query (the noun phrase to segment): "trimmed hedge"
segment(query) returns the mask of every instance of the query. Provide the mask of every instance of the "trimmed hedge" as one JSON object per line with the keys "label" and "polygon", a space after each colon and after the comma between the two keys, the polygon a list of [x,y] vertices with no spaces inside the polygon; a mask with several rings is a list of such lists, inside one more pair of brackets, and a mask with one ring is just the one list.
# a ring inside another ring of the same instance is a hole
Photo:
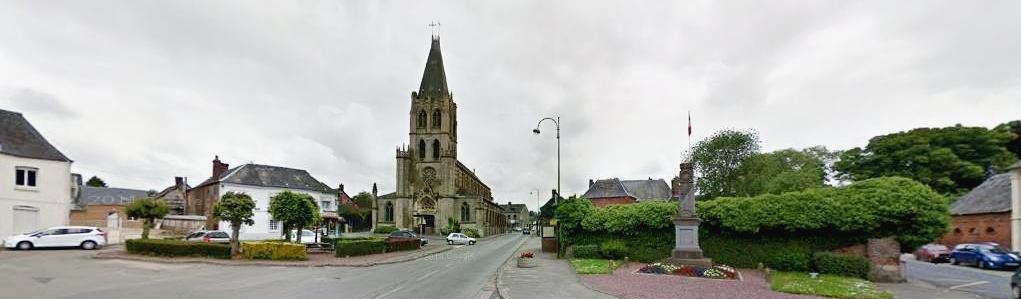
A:
{"label": "trimmed hedge", "polygon": [[393,240],[386,242],[386,251],[389,252],[401,251],[412,250],[416,250],[421,248],[421,242],[418,240]]}
{"label": "trimmed hedge", "polygon": [[813,265],[816,271],[820,273],[862,278],[866,278],[870,270],[870,264],[868,260],[863,257],[843,255],[829,252],[818,252],[813,257]]}
{"label": "trimmed hedge", "polygon": [[356,256],[373,254],[384,253],[388,247],[382,238],[372,238],[370,239],[355,239],[351,240],[347,239],[342,239],[336,243],[336,256],[339,257]]}
{"label": "trimmed hedge", "polygon": [[395,226],[385,225],[381,225],[376,227],[373,231],[373,233],[380,234],[389,234],[395,231],[396,231],[400,230]]}
{"label": "trimmed hedge", "polygon": [[623,241],[614,239],[602,242],[599,247],[601,255],[606,258],[616,260],[621,259],[627,256],[628,250],[628,246]]}
{"label": "trimmed hedge", "polygon": [[189,256],[208,257],[224,259],[228,259],[231,257],[230,246],[226,244],[195,242],[176,240],[138,239],[125,240],[126,251],[133,254],[139,254],[174,257],[177,256]]}
{"label": "trimmed hedge", "polygon": [[277,260],[308,260],[305,246],[301,244],[274,242],[243,242],[241,246],[243,256],[248,259]]}
{"label": "trimmed hedge", "polygon": [[479,238],[480,236],[478,232],[475,228],[466,227],[464,228],[460,231],[468,237],[475,238]]}
{"label": "trimmed hedge", "polygon": [[573,245],[573,256],[576,258],[601,258],[601,256],[598,245]]}
{"label": "trimmed hedge", "polygon": [[671,252],[674,247],[674,231],[668,230],[646,231],[633,235],[618,235],[603,233],[582,232],[570,236],[570,242],[575,246],[576,254],[578,246],[594,246],[598,251],[603,242],[614,240],[622,241],[626,246],[626,256],[631,260],[648,263],[656,261],[670,256]]}

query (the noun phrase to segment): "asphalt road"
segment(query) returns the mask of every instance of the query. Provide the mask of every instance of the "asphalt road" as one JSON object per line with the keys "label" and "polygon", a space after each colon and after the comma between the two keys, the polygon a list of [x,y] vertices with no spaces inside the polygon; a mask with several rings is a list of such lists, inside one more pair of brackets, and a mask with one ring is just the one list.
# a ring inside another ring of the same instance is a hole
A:
{"label": "asphalt road", "polygon": [[[515,251],[525,237],[519,234],[509,234],[478,242],[475,246],[461,246],[446,252],[409,262],[369,267],[285,267],[221,266],[201,264],[165,264],[115,260],[97,260],[89,258],[94,252],[75,250],[0,251],[0,298],[290,298],[495,298],[495,273]],[[450,246],[445,244],[432,244],[428,246]]]}
{"label": "asphalt road", "polygon": [[1004,299],[1010,298],[1010,277],[1014,272],[1003,270],[983,270],[966,266],[956,266],[948,264],[937,264],[915,261],[906,261],[906,274],[909,280],[918,280],[944,289],[967,292],[989,298]]}

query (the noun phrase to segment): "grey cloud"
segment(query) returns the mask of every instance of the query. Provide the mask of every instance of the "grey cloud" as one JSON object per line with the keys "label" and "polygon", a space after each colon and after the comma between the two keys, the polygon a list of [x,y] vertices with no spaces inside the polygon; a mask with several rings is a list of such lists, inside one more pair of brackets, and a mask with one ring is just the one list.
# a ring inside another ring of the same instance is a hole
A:
{"label": "grey cloud", "polygon": [[22,111],[35,114],[42,116],[50,116],[60,118],[76,117],[75,111],[63,104],[61,100],[56,96],[52,94],[35,90],[31,88],[18,88],[10,97],[10,102],[13,107]]}

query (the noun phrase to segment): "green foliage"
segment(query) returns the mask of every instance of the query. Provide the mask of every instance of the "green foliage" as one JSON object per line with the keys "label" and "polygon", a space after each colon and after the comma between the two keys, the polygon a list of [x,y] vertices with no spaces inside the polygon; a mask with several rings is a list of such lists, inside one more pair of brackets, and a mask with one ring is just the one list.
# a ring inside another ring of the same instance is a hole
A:
{"label": "green foliage", "polygon": [[893,295],[876,287],[873,283],[859,278],[847,277],[823,274],[816,279],[811,278],[807,273],[799,272],[773,272],[770,276],[770,284],[772,290],[786,293],[811,295],[834,298],[859,299],[892,299]]}
{"label": "green foliage", "polygon": [[245,258],[250,259],[275,260],[308,260],[305,245],[297,244],[283,242],[246,242],[241,245]]}
{"label": "green foliage", "polygon": [[592,232],[606,232],[614,234],[631,235],[650,230],[658,230],[673,227],[672,218],[677,211],[677,202],[653,201],[648,201],[625,205],[612,205],[590,211],[575,212],[580,215],[586,215],[581,222],[581,226],[584,230]]}
{"label": "green foliage", "polygon": [[844,255],[828,252],[819,252],[814,254],[812,259],[813,267],[818,273],[829,274],[852,277],[867,278],[870,268],[870,264],[868,260],[860,256],[852,256]]}
{"label": "green foliage", "polygon": [[818,188],[776,195],[770,194],[747,198],[721,198],[715,201],[698,203],[698,213],[706,226],[744,234],[808,232],[862,236],[877,238],[896,236],[904,247],[913,248],[936,239],[946,231],[949,220],[948,204],[946,198],[924,185],[906,178],[878,178],[858,182],[848,186],[837,188]]}
{"label": "green foliage", "polygon": [[573,196],[569,198],[561,200],[555,211],[557,222],[557,224],[564,233],[570,232],[581,228],[582,221],[590,215],[595,212],[595,208],[589,199]]}
{"label": "green foliage", "polygon": [[794,252],[775,252],[765,257],[762,262],[765,265],[770,268],[782,271],[806,271],[810,270],[811,255],[809,253],[793,251]]}
{"label": "green foliage", "polygon": [[371,210],[371,208],[373,205],[373,199],[371,194],[365,191],[361,191],[352,198],[352,202],[353,200],[359,207],[361,209]]}
{"label": "green foliage", "polygon": [[615,269],[619,267],[622,263],[619,261],[595,258],[587,258],[583,259],[579,258],[580,259],[571,259],[570,264],[577,274],[610,274]]}
{"label": "green foliage", "polygon": [[367,192],[363,191],[351,198],[353,204],[348,203],[340,204],[337,211],[338,215],[342,216],[347,222],[347,224],[357,228],[362,228],[371,223],[371,213],[373,205],[372,195]]}
{"label": "green foliage", "polygon": [[822,146],[803,150],[786,149],[768,153],[754,153],[741,163],[740,167],[736,171],[736,180],[730,182],[734,189],[734,193],[743,196],[752,196],[764,194],[776,194],[824,186],[827,166],[822,158],[829,152]]}
{"label": "green foliage", "polygon": [[753,131],[722,130],[717,132],[712,136],[696,143],[691,152],[691,160],[695,168],[701,175],[696,184],[702,199],[712,199],[722,196],[734,196],[738,194],[734,183],[739,180],[737,175],[743,161],[759,151],[760,147],[760,141],[758,135]]}
{"label": "green foliage", "polygon": [[421,248],[421,242],[418,240],[391,240],[386,243],[386,251],[389,252],[401,251],[412,250],[416,250]]}
{"label": "green foliage", "polygon": [[599,258],[601,257],[599,245],[592,244],[590,245],[573,245],[573,256],[576,258]]}
{"label": "green foliage", "polygon": [[[290,240],[291,229],[300,229],[306,226],[315,224],[321,220],[318,206],[315,199],[310,194],[294,192],[286,190],[275,195],[270,199],[269,212],[274,220],[284,223],[285,230],[284,231],[286,240]],[[295,238],[300,241],[301,235],[300,232]]]}
{"label": "green foliage", "polygon": [[214,205],[212,211],[212,216],[219,219],[231,223],[232,231],[230,243],[233,255],[239,253],[239,232],[242,224],[249,225],[254,224],[254,213],[255,203],[248,194],[243,193],[227,192]]}
{"label": "green foliage", "polygon": [[[698,238],[704,255],[711,258],[716,262],[740,268],[755,268],[761,263],[773,269],[809,271],[812,255],[816,252],[828,251],[864,242],[864,238],[837,235],[817,234],[797,235],[799,234],[757,235],[745,235],[719,232],[711,229],[702,229]],[[668,256],[670,251],[664,251],[661,255]],[[663,236],[669,238],[673,240],[672,236]]]}
{"label": "green foliage", "polygon": [[474,238],[478,238],[481,236],[475,228],[465,227],[467,228],[462,228],[462,233],[463,233],[468,237]]}
{"label": "green foliage", "polygon": [[125,247],[127,252],[134,254],[138,254],[173,257],[180,256],[207,257],[226,259],[231,257],[231,250],[229,246],[224,244],[196,242],[192,242],[176,240],[140,239],[131,239],[125,241]]}
{"label": "green foliage", "polygon": [[103,188],[107,187],[107,184],[103,180],[96,176],[92,176],[91,178],[87,180],[86,185],[86,186],[95,187],[103,187]]}
{"label": "green foliage", "polygon": [[373,231],[373,233],[380,234],[389,234],[391,233],[399,230],[397,227],[388,225],[378,225]]}
{"label": "green foliage", "polygon": [[462,228],[460,227],[460,223],[453,218],[452,217],[448,217],[447,221],[447,225],[445,227],[441,228],[441,234],[444,235],[448,235],[451,233],[460,233],[462,232]]}
{"label": "green foliage", "polygon": [[570,235],[570,244],[574,244],[577,249],[580,246],[593,246],[598,249],[602,243],[613,240],[622,241],[626,244],[627,251],[625,255],[630,259],[641,262],[652,262],[669,257],[674,246],[674,233],[672,229],[663,229],[652,231],[643,231],[637,234],[625,235],[617,235],[600,232],[580,232]]}
{"label": "green foliage", "polygon": [[143,226],[142,239],[148,239],[150,229],[154,227],[155,219],[163,217],[169,213],[169,209],[165,202],[161,200],[150,198],[138,198],[127,204],[125,211],[128,217],[143,219]]}
{"label": "green foliage", "polygon": [[608,240],[601,243],[599,249],[602,256],[609,259],[621,259],[628,255],[627,254],[629,250],[627,245],[623,240]]}
{"label": "green foliage", "polygon": [[341,257],[356,256],[374,254],[384,253],[387,248],[386,242],[381,238],[355,239],[348,239],[344,238],[336,243],[336,256]]}
{"label": "green foliage", "polygon": [[855,181],[886,176],[897,176],[910,178],[920,182],[943,194],[954,195],[963,193],[979,185],[984,180],[987,167],[999,172],[1017,160],[1017,156],[1006,147],[1013,137],[1007,126],[991,130],[980,127],[965,127],[958,125],[953,127],[937,128],[922,128],[875,137],[871,139],[865,148],[855,148],[844,152],[835,167],[841,174]]}
{"label": "green foliage", "polygon": [[1021,120],[1015,120],[1000,125],[996,127],[996,130],[1006,131],[1012,134],[1012,138],[1008,141],[1007,146],[1008,151],[1014,153],[1017,158],[1021,160]]}

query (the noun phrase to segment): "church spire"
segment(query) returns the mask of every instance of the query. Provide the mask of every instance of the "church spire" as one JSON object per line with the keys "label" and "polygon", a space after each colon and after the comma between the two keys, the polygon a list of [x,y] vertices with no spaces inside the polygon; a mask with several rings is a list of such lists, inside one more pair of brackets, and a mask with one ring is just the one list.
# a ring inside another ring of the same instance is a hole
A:
{"label": "church spire", "polygon": [[447,86],[440,48],[440,43],[439,36],[433,35],[432,41],[419,91],[420,96],[438,97],[448,95],[449,92]]}

